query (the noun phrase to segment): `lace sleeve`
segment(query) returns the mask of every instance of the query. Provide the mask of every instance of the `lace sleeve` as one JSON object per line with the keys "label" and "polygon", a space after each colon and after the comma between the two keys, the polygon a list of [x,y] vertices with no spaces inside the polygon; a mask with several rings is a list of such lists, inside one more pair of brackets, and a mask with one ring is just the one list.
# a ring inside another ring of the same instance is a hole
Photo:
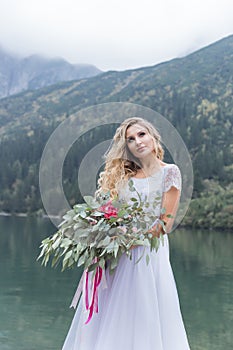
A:
{"label": "lace sleeve", "polygon": [[163,192],[165,192],[169,191],[172,186],[173,186],[179,190],[181,190],[181,174],[179,168],[174,164],[173,164],[166,169],[165,167],[165,169],[164,185]]}

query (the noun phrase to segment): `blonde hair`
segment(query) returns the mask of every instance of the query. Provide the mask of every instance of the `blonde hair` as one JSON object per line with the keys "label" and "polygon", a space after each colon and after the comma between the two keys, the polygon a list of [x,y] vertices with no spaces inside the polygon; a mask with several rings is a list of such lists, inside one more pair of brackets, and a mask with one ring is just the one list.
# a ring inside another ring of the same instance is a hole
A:
{"label": "blonde hair", "polygon": [[129,118],[122,122],[122,123],[117,129],[115,134],[113,138],[113,142],[110,148],[105,155],[105,166],[104,171],[100,173],[100,176],[98,182],[98,189],[96,195],[103,193],[109,192],[111,198],[117,197],[118,193],[119,186],[129,179],[130,177],[134,176],[141,167],[140,160],[134,157],[128,148],[126,141],[126,133],[129,127],[133,125],[137,124],[147,129],[147,130],[152,137],[154,142],[154,148],[155,154],[158,159],[162,160],[164,155],[164,151],[161,144],[161,136],[152,124],[148,121],[142,118],[135,117]]}

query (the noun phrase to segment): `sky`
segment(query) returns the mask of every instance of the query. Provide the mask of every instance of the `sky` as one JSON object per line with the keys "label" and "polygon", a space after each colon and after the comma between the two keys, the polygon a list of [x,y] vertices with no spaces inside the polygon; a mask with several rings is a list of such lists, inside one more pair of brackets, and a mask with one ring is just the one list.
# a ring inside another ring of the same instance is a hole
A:
{"label": "sky", "polygon": [[233,0],[81,0],[0,0],[0,47],[24,57],[33,54],[38,54],[48,57],[61,57],[72,63],[84,63],[93,64],[103,71],[114,70],[119,71],[154,65],[178,57],[182,57],[233,33]]}

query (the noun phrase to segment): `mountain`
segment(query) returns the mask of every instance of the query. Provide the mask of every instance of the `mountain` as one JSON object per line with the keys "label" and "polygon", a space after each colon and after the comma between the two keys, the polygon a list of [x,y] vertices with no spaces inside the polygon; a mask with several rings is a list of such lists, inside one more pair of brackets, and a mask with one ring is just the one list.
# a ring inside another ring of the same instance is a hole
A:
{"label": "mountain", "polygon": [[[34,91],[28,91],[0,100],[0,134],[1,138],[0,151],[0,210],[11,211],[29,211],[34,212],[42,207],[38,186],[38,172],[41,155],[49,136],[59,123],[82,108],[108,102],[131,102],[151,108],[164,116],[175,126],[182,137],[192,158],[194,173],[194,191],[190,214],[183,220],[184,224],[205,227],[218,227],[233,228],[233,205],[232,201],[233,189],[232,181],[233,177],[233,101],[232,97],[233,85],[233,36],[229,36],[185,57],[179,58],[154,66],[120,72],[110,71],[88,79],[62,83]],[[104,140],[106,129],[102,135],[100,131],[83,141],[82,153],[71,152],[72,156],[67,158],[64,170],[64,182],[71,204],[81,199],[77,183],[77,167],[91,142]],[[91,128],[92,120],[80,120],[80,128],[84,123]]]}
{"label": "mountain", "polygon": [[57,83],[63,81],[68,81],[86,78],[99,74],[101,71],[93,65],[83,64],[79,64],[73,65],[61,58],[53,59],[47,59],[37,55],[33,55],[25,58],[20,58],[14,55],[8,53],[4,50],[0,48],[0,98],[4,97],[27,90],[33,90]]}

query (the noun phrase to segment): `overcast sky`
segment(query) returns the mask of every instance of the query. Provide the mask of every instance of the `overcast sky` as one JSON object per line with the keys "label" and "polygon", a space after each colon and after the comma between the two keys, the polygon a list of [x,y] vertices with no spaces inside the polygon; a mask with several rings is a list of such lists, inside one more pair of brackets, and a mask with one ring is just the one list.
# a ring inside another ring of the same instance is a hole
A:
{"label": "overcast sky", "polygon": [[233,33],[233,0],[82,0],[0,0],[0,45],[4,48],[24,56],[36,53],[49,57],[60,56],[72,63],[91,63],[103,70],[121,70],[152,65],[177,57],[183,56]]}

